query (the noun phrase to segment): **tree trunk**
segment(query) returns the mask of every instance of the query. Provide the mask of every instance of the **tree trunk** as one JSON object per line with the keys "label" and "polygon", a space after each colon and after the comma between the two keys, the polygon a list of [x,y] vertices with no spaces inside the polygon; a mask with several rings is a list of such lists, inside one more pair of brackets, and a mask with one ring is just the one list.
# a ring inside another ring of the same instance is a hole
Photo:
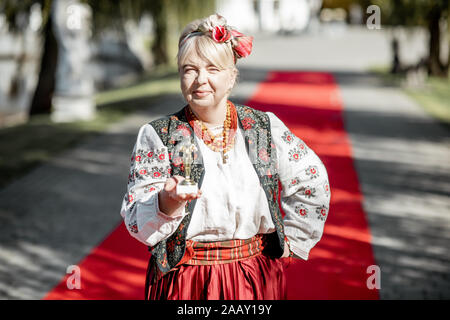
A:
{"label": "tree trunk", "polygon": [[391,72],[392,74],[396,74],[400,72],[401,71],[401,67],[399,55],[399,43],[397,38],[394,34],[393,37],[391,41],[392,55],[392,59]]}
{"label": "tree trunk", "polygon": [[14,98],[21,94],[21,90],[23,90],[23,87],[21,87],[24,76],[23,71],[23,67],[26,62],[27,58],[25,40],[24,30],[22,30],[17,34],[20,39],[21,49],[19,54],[16,60],[16,69],[14,74],[10,82],[10,86],[8,94],[9,98]]}
{"label": "tree trunk", "polygon": [[428,71],[429,75],[436,76],[444,76],[444,67],[440,60],[440,27],[439,23],[441,16],[441,11],[438,5],[434,5],[430,11],[428,19],[429,41],[429,50],[428,67]]}
{"label": "tree trunk", "polygon": [[447,75],[448,78],[450,75],[450,11],[447,15],[447,30],[448,48],[448,52],[447,63],[445,68],[445,72]]}
{"label": "tree trunk", "polygon": [[154,24],[154,29],[155,39],[152,47],[152,51],[154,56],[154,60],[156,65],[165,64],[168,62],[167,45],[167,39],[168,35],[167,28],[167,21],[166,8],[167,4],[165,4],[163,0],[152,0],[151,5],[151,11]]}
{"label": "tree trunk", "polygon": [[57,53],[58,51],[57,42],[52,29],[52,17],[50,15],[44,28],[44,46],[41,61],[41,67],[39,72],[38,81],[31,104],[30,111],[30,116],[38,114],[51,114],[52,98],[55,86],[55,75],[57,63]]}

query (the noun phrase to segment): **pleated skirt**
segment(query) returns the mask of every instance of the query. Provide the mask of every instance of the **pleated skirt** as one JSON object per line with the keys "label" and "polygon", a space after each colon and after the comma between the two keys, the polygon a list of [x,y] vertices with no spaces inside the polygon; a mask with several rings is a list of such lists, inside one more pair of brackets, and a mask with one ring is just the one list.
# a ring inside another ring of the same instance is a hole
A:
{"label": "pleated skirt", "polygon": [[[283,264],[281,260],[267,256],[262,251],[247,258],[241,256],[239,260],[224,263],[216,262],[204,265],[182,264],[154,283],[152,272],[153,268],[149,263],[146,285],[146,300],[282,300],[286,299],[286,283]],[[202,246],[203,251],[206,246]]]}

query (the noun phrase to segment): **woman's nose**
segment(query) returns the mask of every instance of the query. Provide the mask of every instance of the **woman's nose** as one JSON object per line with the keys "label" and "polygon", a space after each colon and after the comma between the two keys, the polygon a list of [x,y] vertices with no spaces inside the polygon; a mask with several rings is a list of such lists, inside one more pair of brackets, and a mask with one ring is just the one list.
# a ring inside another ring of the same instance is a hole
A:
{"label": "woman's nose", "polygon": [[206,70],[204,70],[200,69],[198,73],[197,80],[198,83],[201,84],[206,83],[208,78],[208,74],[207,74]]}

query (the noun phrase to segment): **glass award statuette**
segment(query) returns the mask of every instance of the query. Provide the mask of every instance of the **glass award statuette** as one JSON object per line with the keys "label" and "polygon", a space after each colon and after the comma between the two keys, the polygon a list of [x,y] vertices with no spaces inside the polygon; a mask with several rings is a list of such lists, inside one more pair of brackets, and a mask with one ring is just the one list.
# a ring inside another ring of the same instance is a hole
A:
{"label": "glass award statuette", "polygon": [[183,154],[182,157],[184,166],[185,178],[182,182],[178,183],[177,188],[177,194],[196,194],[198,190],[198,186],[191,178],[191,167],[194,159],[193,154],[197,149],[194,144],[187,144],[189,145],[182,146],[180,150]]}

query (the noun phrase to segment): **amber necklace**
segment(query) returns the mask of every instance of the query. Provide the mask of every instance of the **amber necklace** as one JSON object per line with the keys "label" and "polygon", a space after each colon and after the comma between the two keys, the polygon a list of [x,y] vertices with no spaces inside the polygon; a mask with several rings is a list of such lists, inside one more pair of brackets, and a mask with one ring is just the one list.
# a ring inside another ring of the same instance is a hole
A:
{"label": "amber necklace", "polygon": [[227,108],[226,117],[223,124],[222,139],[212,133],[210,129],[200,120],[198,118],[193,112],[189,106],[186,107],[186,115],[188,120],[196,135],[201,138],[207,147],[216,152],[221,152],[222,156],[223,163],[225,164],[228,159],[227,152],[233,148],[237,126],[237,115],[235,107],[230,101],[227,101]]}

